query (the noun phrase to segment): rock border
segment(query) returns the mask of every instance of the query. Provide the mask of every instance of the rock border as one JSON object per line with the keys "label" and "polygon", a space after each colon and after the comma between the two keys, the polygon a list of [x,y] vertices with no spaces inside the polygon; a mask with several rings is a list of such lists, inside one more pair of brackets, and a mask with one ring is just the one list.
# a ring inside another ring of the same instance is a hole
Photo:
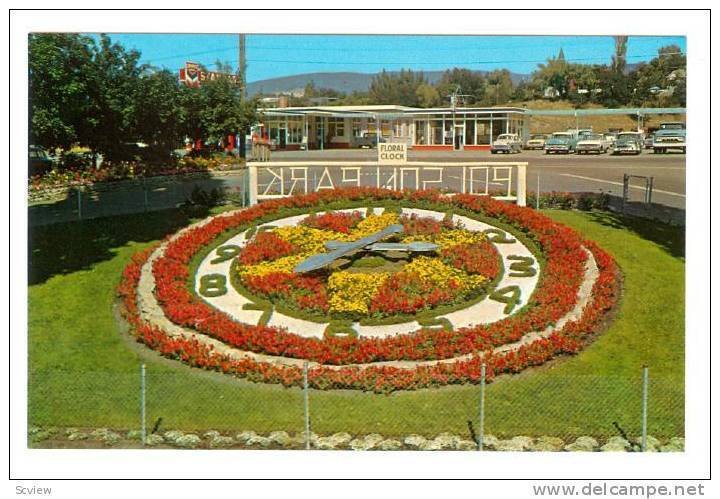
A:
{"label": "rock border", "polygon": [[[291,434],[285,431],[276,431],[260,434],[250,430],[227,432],[208,430],[201,433],[169,430],[147,435],[145,445],[141,441],[141,432],[137,430],[125,430],[102,428],[66,428],[29,426],[28,431],[28,448],[80,448],[97,447],[122,449],[127,448],[266,450],[305,450],[305,433]],[[400,451],[478,451],[477,443],[468,437],[445,432],[430,437],[414,434],[403,436],[386,436],[376,433],[353,436],[345,431],[327,435],[310,434],[310,450]],[[640,452],[640,436],[629,441],[620,436],[612,436],[600,441],[590,436],[582,436],[572,439],[549,436],[530,437],[521,435],[503,439],[487,434],[483,439],[483,451],[498,452]],[[684,452],[685,437],[674,437],[663,440],[647,435],[647,452]]]}

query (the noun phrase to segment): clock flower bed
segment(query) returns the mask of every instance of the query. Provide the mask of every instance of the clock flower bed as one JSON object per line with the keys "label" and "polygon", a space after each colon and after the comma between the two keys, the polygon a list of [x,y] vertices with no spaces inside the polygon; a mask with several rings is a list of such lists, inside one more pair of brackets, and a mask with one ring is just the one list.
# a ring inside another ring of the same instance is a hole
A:
{"label": "clock flower bed", "polygon": [[[367,188],[352,188],[273,200],[224,216],[218,216],[171,239],[151,265],[156,297],[166,317],[177,325],[241,351],[288,359],[304,359],[313,363],[308,373],[310,385],[319,388],[347,388],[378,391],[389,391],[479,381],[482,363],[487,365],[488,379],[500,373],[515,372],[543,363],[559,355],[576,353],[598,332],[618,296],[617,268],[612,258],[596,244],[531,209],[473,195],[444,196],[437,192],[401,192]],[[330,214],[307,217],[305,225],[259,232],[237,258],[237,269],[265,267],[256,276],[274,276],[255,281],[256,291],[292,297],[298,307],[325,313],[354,304],[369,313],[395,313],[448,301],[457,290],[437,285],[434,297],[417,276],[425,273],[429,287],[434,279],[445,279],[463,289],[462,276],[492,280],[501,270],[498,261],[490,256],[491,237],[466,240],[461,228],[449,228],[446,220],[439,223],[418,217],[403,220],[407,240],[434,240],[441,247],[432,264],[418,257],[390,277],[361,279],[349,286],[314,276],[293,275],[286,272],[294,258],[323,247],[326,241],[354,237],[366,230],[370,234],[387,226],[391,211],[378,217],[331,213],[335,209],[370,205],[404,206],[451,212],[493,222],[536,247],[542,254],[542,277],[530,300],[521,310],[501,321],[453,330],[425,327],[412,333],[383,337],[302,337],[284,329],[239,323],[196,296],[188,286],[189,266],[195,254],[221,237],[271,220],[310,211],[325,211]],[[125,305],[125,315],[139,340],[164,355],[197,366],[244,377],[253,381],[297,385],[302,383],[302,367],[292,362],[264,361],[262,357],[236,358],[209,346],[201,337],[176,336],[147,321],[137,309],[137,289],[142,269],[153,250],[137,255],[125,270],[119,291]],[[552,328],[575,307],[590,253],[599,271],[582,314],[539,338],[502,351],[498,347],[519,342],[526,334]],[[405,267],[417,262],[416,267],[405,273]],[[452,239],[446,235],[459,230]]]}
{"label": "clock flower bed", "polygon": [[[498,253],[483,233],[465,230],[450,219],[439,221],[429,217],[410,216],[393,213],[373,214],[363,217],[360,212],[330,212],[319,215],[311,215],[296,226],[276,228],[259,233],[242,249],[235,268],[242,293],[255,295],[279,304],[286,310],[302,317],[320,320],[361,320],[367,318],[387,318],[399,314],[409,315],[432,310],[441,305],[457,305],[484,294],[488,284],[498,276],[500,266]],[[390,260],[381,257],[361,258],[363,252],[349,258],[339,259],[332,267],[304,275],[294,274],[293,268],[308,257],[329,251],[324,245],[330,241],[345,242],[354,241],[385,228],[392,224],[402,224],[405,232],[386,241],[405,243],[420,241],[438,244],[438,251],[425,256],[403,253]]]}

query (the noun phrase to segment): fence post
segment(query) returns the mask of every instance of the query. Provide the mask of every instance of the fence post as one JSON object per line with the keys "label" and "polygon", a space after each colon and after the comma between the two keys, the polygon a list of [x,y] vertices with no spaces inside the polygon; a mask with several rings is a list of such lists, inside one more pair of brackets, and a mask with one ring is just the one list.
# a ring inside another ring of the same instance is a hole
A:
{"label": "fence post", "polygon": [[304,416],[305,438],[305,446],[306,450],[310,450],[310,426],[309,399],[308,376],[308,361],[306,360],[303,364],[303,382],[304,404]]}
{"label": "fence post", "polygon": [[148,195],[145,176],[142,177],[143,184],[144,204],[144,211],[147,212],[149,211]]}
{"label": "fence post", "polygon": [[484,362],[481,367],[480,392],[479,420],[478,437],[478,451],[483,451],[484,429],[485,392],[486,372],[486,365]]}
{"label": "fence post", "polygon": [[522,207],[526,206],[526,172],[528,163],[518,163],[517,167],[518,169],[517,184],[518,182],[517,193],[517,205]]}
{"label": "fence post", "polygon": [[626,204],[629,191],[629,175],[624,173],[623,178],[623,186],[622,209],[622,213],[625,214],[626,210]]}
{"label": "fence post", "polygon": [[536,200],[536,210],[540,211],[539,210],[540,204],[540,174],[538,171],[537,177],[537,181]]}
{"label": "fence post", "polygon": [[248,204],[251,206],[257,204],[258,200],[257,198],[258,194],[257,190],[258,186],[257,184],[258,180],[258,171],[257,166],[252,165],[248,165]]}
{"label": "fence post", "polygon": [[79,186],[77,190],[78,202],[78,219],[82,221],[82,186]]}
{"label": "fence post", "polygon": [[648,382],[649,380],[648,367],[646,364],[643,368],[643,381],[642,404],[642,433],[641,448],[642,452],[646,452],[647,444],[647,427],[648,405]]}
{"label": "fence post", "polygon": [[141,365],[140,401],[141,415],[141,440],[143,445],[147,444],[146,443],[146,377],[146,366],[143,362]]}

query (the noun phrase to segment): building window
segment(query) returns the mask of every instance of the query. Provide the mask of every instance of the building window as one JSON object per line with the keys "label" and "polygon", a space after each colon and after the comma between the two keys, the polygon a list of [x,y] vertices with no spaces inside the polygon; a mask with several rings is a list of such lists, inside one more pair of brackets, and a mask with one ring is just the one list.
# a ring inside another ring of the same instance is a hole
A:
{"label": "building window", "polygon": [[476,140],[475,145],[486,145],[490,144],[490,120],[478,120],[476,123],[476,127],[475,134]]}
{"label": "building window", "polygon": [[344,118],[328,118],[328,135],[331,137],[344,137],[345,133],[345,122]]}
{"label": "building window", "polygon": [[448,145],[452,145],[453,143],[453,121],[451,120],[446,120],[444,123],[444,144]]}
{"label": "building window", "polygon": [[465,145],[474,145],[475,143],[474,139],[475,139],[475,119],[466,119],[465,124]]}
{"label": "building window", "polygon": [[424,145],[428,144],[427,129],[427,121],[415,121],[415,144]]}
{"label": "building window", "polygon": [[431,144],[436,145],[443,144],[443,122],[440,120],[432,120],[430,123],[430,134]]}
{"label": "building window", "polygon": [[355,137],[361,137],[362,135],[362,123],[360,119],[352,119],[352,136]]}

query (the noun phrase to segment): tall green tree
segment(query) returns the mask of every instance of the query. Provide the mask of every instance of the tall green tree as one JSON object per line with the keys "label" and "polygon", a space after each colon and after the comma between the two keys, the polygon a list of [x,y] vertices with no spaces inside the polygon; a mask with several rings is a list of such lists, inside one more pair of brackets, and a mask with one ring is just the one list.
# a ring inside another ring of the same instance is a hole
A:
{"label": "tall green tree", "polygon": [[453,68],[453,69],[445,71],[436,86],[441,98],[447,104],[449,96],[459,87],[463,96],[463,102],[467,105],[475,105],[483,102],[486,92],[487,82],[482,73],[463,68]]}
{"label": "tall green tree", "polygon": [[501,70],[495,70],[487,74],[487,84],[485,94],[484,103],[490,105],[498,105],[507,103],[513,95],[514,88],[510,73],[506,68]]}
{"label": "tall green tree", "polygon": [[391,73],[384,70],[380,73],[372,78],[369,90],[369,94],[373,102],[379,104],[395,104],[407,106],[418,106],[419,102],[417,91],[419,87],[427,82],[422,72],[414,72],[408,69],[404,69],[397,73]]}
{"label": "tall green tree", "polygon": [[687,66],[686,56],[677,45],[669,45],[658,49],[658,55],[647,63],[639,66],[631,75],[634,79],[634,92],[632,98],[633,103],[637,105],[675,106],[685,107],[686,103],[686,76]]}
{"label": "tall green tree", "polygon": [[128,143],[136,142],[140,139],[134,130],[135,120],[133,114],[135,110],[134,101],[141,72],[139,64],[140,52],[133,50],[127,51],[120,45],[111,41],[109,37],[103,34],[97,43],[92,44],[93,58],[86,71],[88,92],[92,101],[91,109],[86,118],[89,126],[88,133],[84,137],[80,137],[81,143],[102,154],[109,160],[126,159]]}
{"label": "tall green tree", "polygon": [[29,142],[49,149],[60,148],[66,149],[76,142],[83,141],[89,132],[87,118],[93,107],[86,70],[92,66],[92,38],[73,34],[30,34],[29,39]]}
{"label": "tall green tree", "polygon": [[181,91],[178,85],[176,75],[167,70],[158,71],[147,69],[137,81],[133,102],[133,134],[138,140],[148,144],[157,157],[166,156],[180,145],[186,134],[185,122],[187,118],[187,110],[182,106]]}

